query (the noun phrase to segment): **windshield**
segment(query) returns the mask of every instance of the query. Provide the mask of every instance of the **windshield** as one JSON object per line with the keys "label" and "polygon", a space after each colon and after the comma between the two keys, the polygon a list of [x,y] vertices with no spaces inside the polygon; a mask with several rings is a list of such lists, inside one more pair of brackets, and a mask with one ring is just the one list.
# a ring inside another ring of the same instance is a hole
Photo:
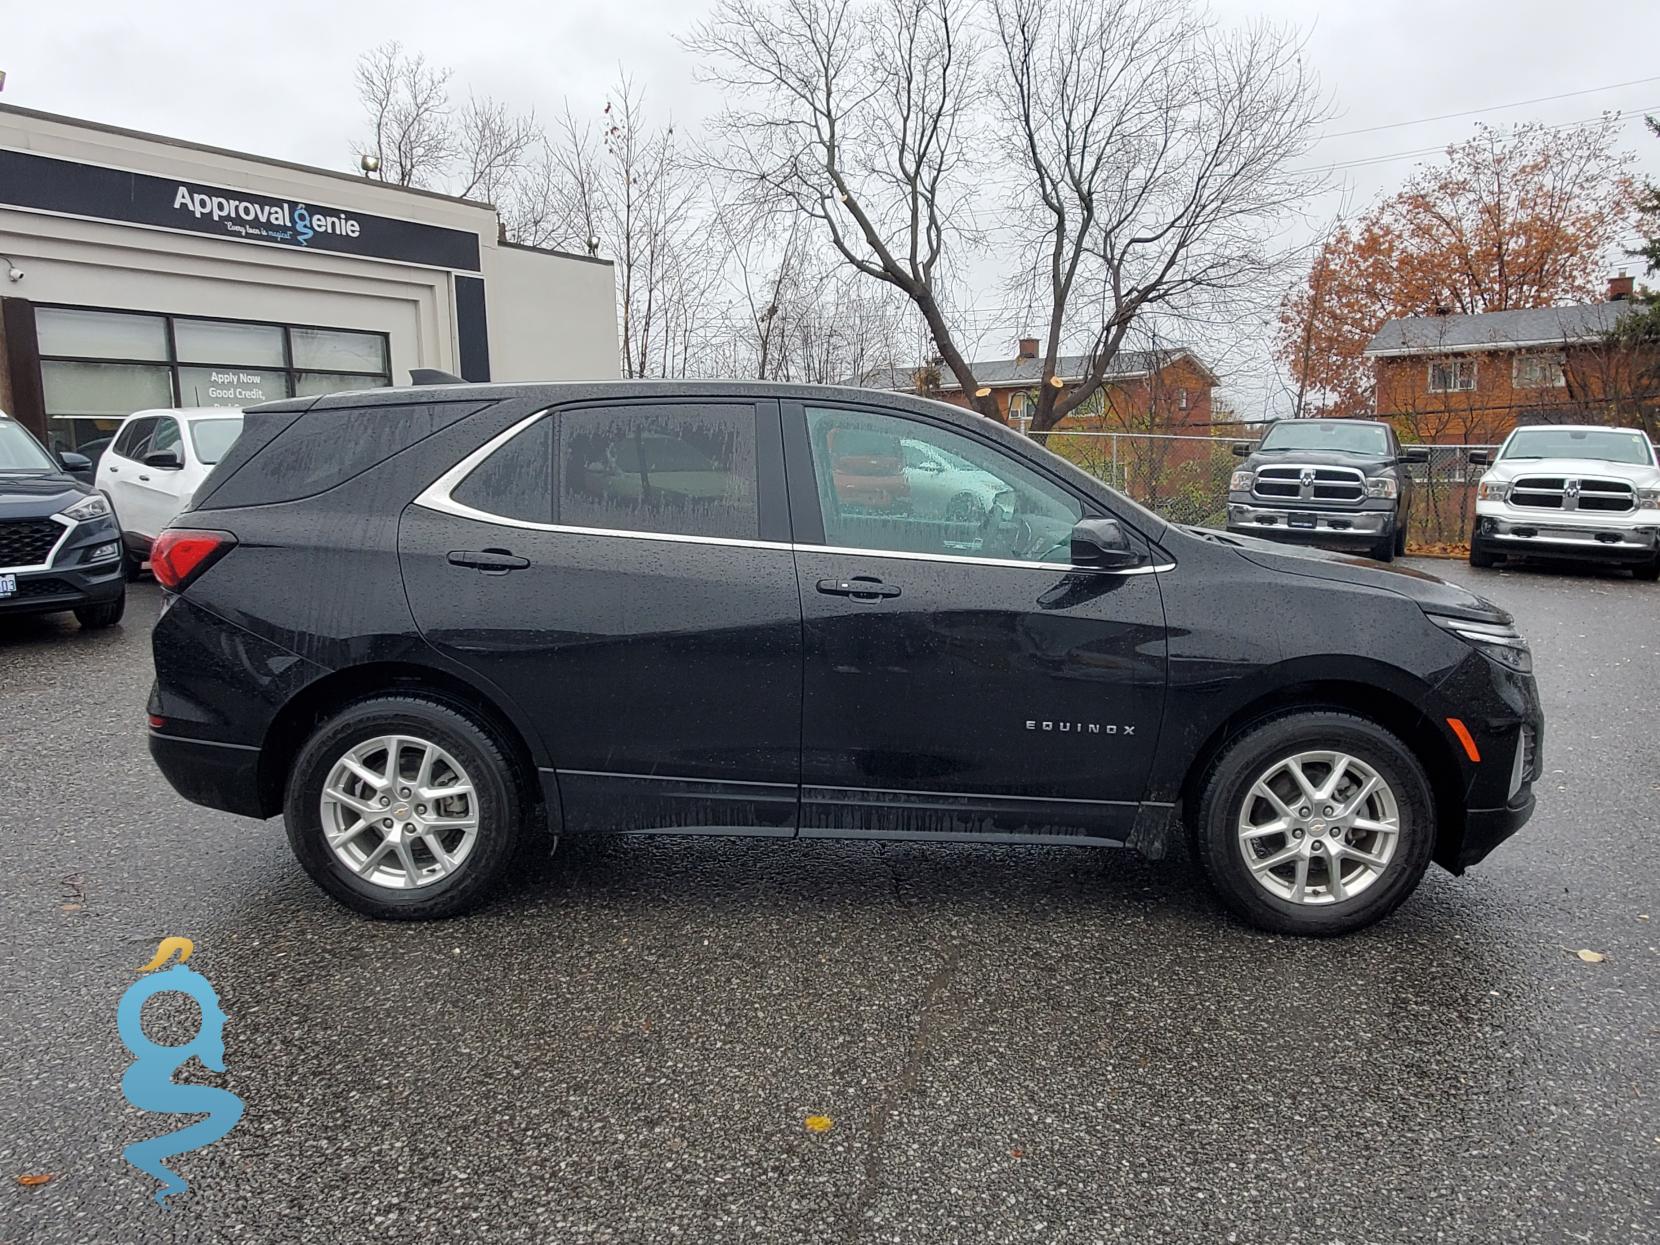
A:
{"label": "windshield", "polygon": [[1654,465],[1653,450],[1643,433],[1627,430],[1583,428],[1538,428],[1516,430],[1501,453],[1502,460],[1553,458],[1585,459],[1637,465]]}
{"label": "windshield", "polygon": [[1258,449],[1265,451],[1300,450],[1317,450],[1382,455],[1388,452],[1387,430],[1377,424],[1322,420],[1295,420],[1278,422],[1264,438]]}
{"label": "windshield", "polygon": [[40,446],[29,432],[19,424],[9,420],[0,420],[0,471],[57,471],[58,467]]}
{"label": "windshield", "polygon": [[193,420],[189,422],[192,444],[199,462],[207,465],[216,464],[232,446],[240,434],[243,422],[240,417]]}

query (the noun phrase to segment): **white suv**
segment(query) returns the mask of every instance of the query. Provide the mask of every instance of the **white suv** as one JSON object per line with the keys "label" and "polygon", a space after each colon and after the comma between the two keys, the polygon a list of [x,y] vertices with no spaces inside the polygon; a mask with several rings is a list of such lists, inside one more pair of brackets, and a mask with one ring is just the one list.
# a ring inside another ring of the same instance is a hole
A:
{"label": "white suv", "polygon": [[[1639,579],[1660,579],[1660,470],[1653,446],[1642,431],[1597,426],[1551,425],[1516,428],[1501,446],[1477,488],[1477,515],[1470,543],[1470,565],[1492,567],[1498,557],[1526,556],[1603,561],[1630,567]],[[1484,451],[1471,454],[1472,463],[1488,462]]]}
{"label": "white suv", "polygon": [[197,489],[239,436],[244,418],[239,408],[146,409],[128,416],[99,460],[95,475],[96,486],[107,496],[122,526],[129,578],[147,558],[154,539],[179,513],[188,508]]}

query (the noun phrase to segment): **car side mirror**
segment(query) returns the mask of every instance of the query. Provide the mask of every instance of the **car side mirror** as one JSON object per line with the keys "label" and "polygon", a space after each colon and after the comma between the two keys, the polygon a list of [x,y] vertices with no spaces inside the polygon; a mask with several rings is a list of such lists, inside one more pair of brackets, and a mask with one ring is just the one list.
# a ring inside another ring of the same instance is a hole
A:
{"label": "car side mirror", "polygon": [[1430,455],[1428,446],[1409,446],[1404,448],[1399,460],[1403,463],[1428,463]]}
{"label": "car side mirror", "polygon": [[1118,520],[1111,518],[1086,518],[1078,522],[1072,530],[1070,544],[1070,558],[1073,565],[1101,569],[1122,569],[1138,565],[1142,558],[1131,545]]}
{"label": "car side mirror", "polygon": [[61,465],[66,472],[72,473],[90,471],[93,466],[92,459],[82,454],[70,451],[60,451],[57,456]]}
{"label": "car side mirror", "polygon": [[176,450],[162,450],[146,454],[143,460],[144,465],[154,468],[166,470],[181,470],[183,465],[182,459]]}
{"label": "car side mirror", "polygon": [[1232,454],[1237,457],[1248,457],[1254,448],[1251,442],[1235,442],[1232,446]]}
{"label": "car side mirror", "polygon": [[1491,456],[1488,450],[1474,450],[1469,453],[1468,458],[1468,462],[1472,465],[1487,465],[1491,460]]}

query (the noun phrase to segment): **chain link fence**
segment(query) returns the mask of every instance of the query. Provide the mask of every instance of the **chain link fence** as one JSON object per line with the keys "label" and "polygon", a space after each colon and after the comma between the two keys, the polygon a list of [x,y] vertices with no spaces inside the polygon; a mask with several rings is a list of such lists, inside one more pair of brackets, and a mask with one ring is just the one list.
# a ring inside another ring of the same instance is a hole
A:
{"label": "chain link fence", "polygon": [[[1068,430],[1050,433],[1043,439],[1048,448],[1173,522],[1225,528],[1228,487],[1231,475],[1242,463],[1231,451],[1238,438]],[[1408,538],[1410,547],[1423,549],[1465,545],[1473,525],[1475,488],[1486,468],[1469,463],[1469,452],[1493,447],[1469,445],[1431,445],[1428,461],[1406,466],[1415,484]]]}

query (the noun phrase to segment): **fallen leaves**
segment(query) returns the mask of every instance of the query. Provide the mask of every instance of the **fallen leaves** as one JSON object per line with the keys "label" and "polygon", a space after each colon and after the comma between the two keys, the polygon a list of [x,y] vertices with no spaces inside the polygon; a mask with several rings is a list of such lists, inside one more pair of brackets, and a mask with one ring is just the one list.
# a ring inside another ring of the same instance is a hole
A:
{"label": "fallen leaves", "polygon": [[86,895],[83,875],[79,873],[71,873],[60,879],[65,893],[64,898],[60,903],[60,911],[69,914],[81,912],[85,906]]}
{"label": "fallen leaves", "polygon": [[42,1186],[54,1179],[54,1173],[32,1173],[17,1176],[16,1181],[21,1187],[32,1188]]}
{"label": "fallen leaves", "polygon": [[804,1125],[807,1131],[813,1133],[823,1133],[829,1131],[834,1125],[833,1118],[823,1115],[811,1115],[806,1117]]}
{"label": "fallen leaves", "polygon": [[1588,949],[1580,949],[1573,952],[1577,957],[1584,962],[1589,963],[1601,963],[1606,960],[1606,956],[1602,953]]}

